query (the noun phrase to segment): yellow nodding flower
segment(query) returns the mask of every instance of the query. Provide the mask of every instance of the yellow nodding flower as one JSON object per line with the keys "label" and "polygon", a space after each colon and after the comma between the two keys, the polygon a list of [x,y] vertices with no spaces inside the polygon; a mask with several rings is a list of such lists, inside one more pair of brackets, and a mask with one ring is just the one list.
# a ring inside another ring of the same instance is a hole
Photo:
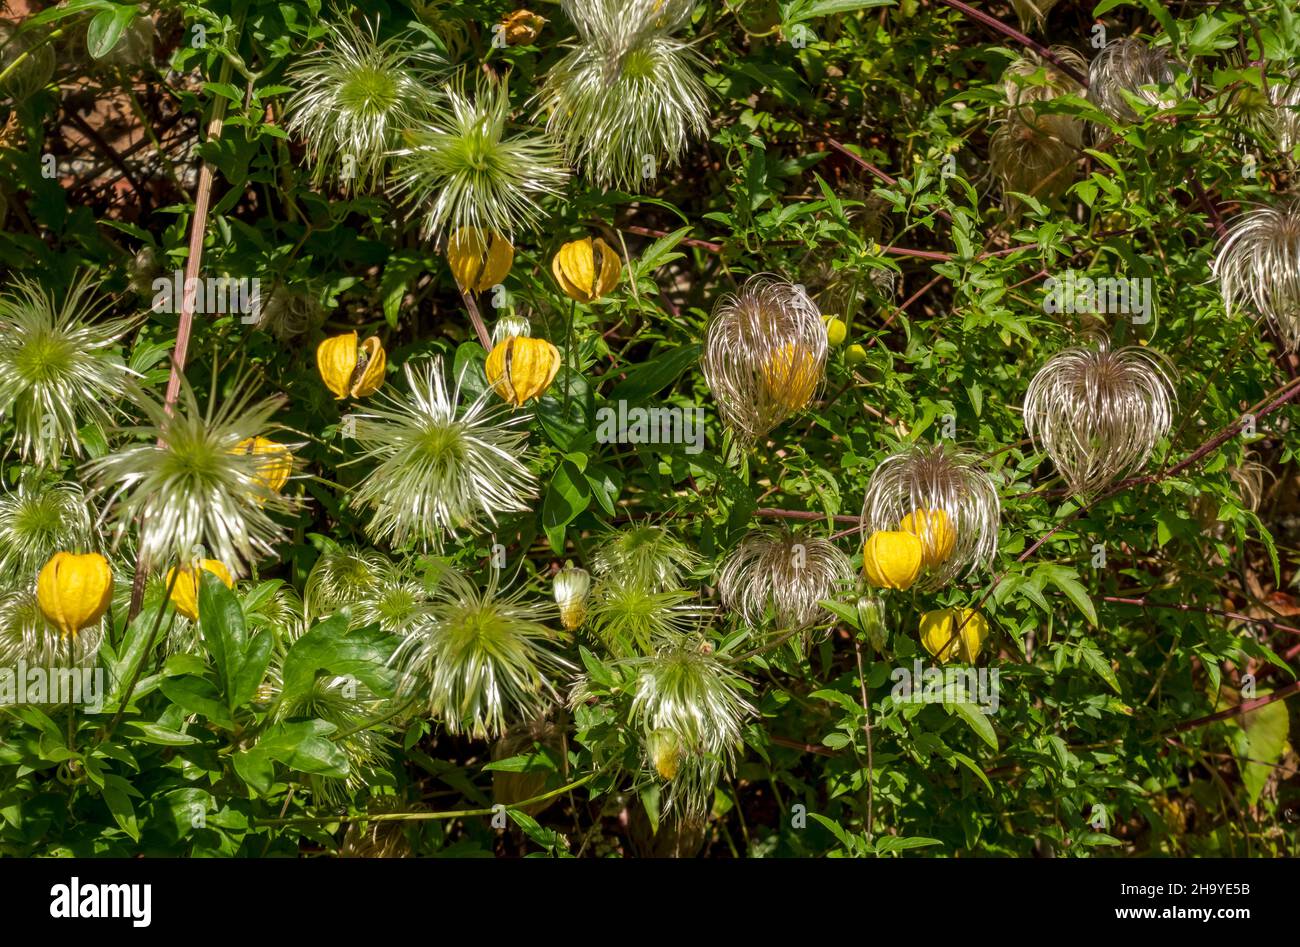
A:
{"label": "yellow nodding flower", "polygon": [[383,384],[386,367],[386,354],[378,338],[373,336],[358,345],[358,334],[354,331],[326,339],[317,348],[317,362],[322,379],[337,399],[364,397],[375,392]]}
{"label": "yellow nodding flower", "polygon": [[875,587],[902,590],[909,589],[919,576],[922,565],[923,551],[921,541],[910,532],[898,531],[876,531],[865,541],[863,553],[863,568],[868,581]]}
{"label": "yellow nodding flower", "polygon": [[558,351],[549,341],[523,336],[511,336],[497,343],[487,357],[485,364],[485,373],[488,381],[501,397],[516,407],[533,398],[538,398],[547,390],[557,374],[562,359]]}
{"label": "yellow nodding flower", "polygon": [[507,45],[519,45],[531,43],[537,38],[547,20],[543,17],[526,9],[519,9],[507,15],[501,22],[503,36]]}
{"label": "yellow nodding flower", "polygon": [[578,302],[591,303],[608,294],[618,284],[621,274],[622,263],[616,252],[601,238],[585,238],[562,245],[552,260],[552,271],[563,292],[570,298]]}
{"label": "yellow nodding flower", "polygon": [[293,456],[288,448],[268,438],[258,436],[240,441],[233,450],[234,453],[242,453],[266,456],[257,466],[256,478],[272,492],[277,492],[285,486],[293,469]]}
{"label": "yellow nodding flower", "polygon": [[37,578],[37,602],[43,614],[58,630],[62,637],[75,636],[82,630],[99,622],[110,605],[113,588],[112,571],[105,557],[97,553],[76,554],[67,552],[57,552],[40,571]]}
{"label": "yellow nodding flower", "polygon": [[956,533],[946,512],[942,509],[927,510],[917,509],[902,518],[899,529],[917,536],[922,542],[924,550],[922,566],[927,569],[942,564],[952,555],[956,540]]}
{"label": "yellow nodding flower", "polygon": [[763,365],[764,382],[769,396],[790,414],[801,409],[812,399],[820,379],[816,356],[803,346],[793,343],[787,343],[771,351]]}
{"label": "yellow nodding flower", "polygon": [[[170,599],[177,612],[192,621],[198,620],[198,596],[200,584],[199,569],[204,570],[216,576],[229,588],[233,588],[234,582],[232,575],[225,565],[219,561],[210,559],[197,560],[196,566],[185,566],[177,576],[175,569],[169,570],[165,580],[168,587],[172,587]],[[175,585],[171,585],[175,575]]]}
{"label": "yellow nodding flower", "polygon": [[503,281],[513,264],[514,248],[509,241],[494,231],[471,227],[464,227],[455,231],[448,241],[447,256],[452,272],[460,286],[467,291],[484,292]]}
{"label": "yellow nodding flower", "polygon": [[972,609],[960,608],[947,608],[927,612],[922,615],[920,622],[920,635],[923,646],[942,663],[946,663],[956,657],[967,663],[974,663],[988,634],[987,620],[980,613]]}

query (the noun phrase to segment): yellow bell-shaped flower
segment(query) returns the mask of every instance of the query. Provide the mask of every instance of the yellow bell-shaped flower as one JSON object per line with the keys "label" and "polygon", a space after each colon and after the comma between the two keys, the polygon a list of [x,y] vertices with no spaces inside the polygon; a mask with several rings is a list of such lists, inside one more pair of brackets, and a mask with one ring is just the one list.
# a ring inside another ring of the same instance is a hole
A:
{"label": "yellow bell-shaped flower", "polygon": [[876,531],[865,541],[863,553],[863,568],[868,581],[875,587],[903,590],[910,588],[921,572],[923,552],[921,541],[912,533],[899,531]]}
{"label": "yellow bell-shaped flower", "polygon": [[616,252],[601,238],[583,238],[563,245],[553,258],[552,271],[563,292],[570,298],[578,302],[591,303],[608,294],[619,283],[622,264]]}
{"label": "yellow bell-shaped flower", "polygon": [[256,476],[271,492],[277,492],[285,486],[293,468],[293,455],[286,447],[268,438],[258,436],[244,439],[237,444],[233,452],[257,455],[265,455],[265,459],[258,464]]}
{"label": "yellow bell-shaped flower", "polygon": [[512,336],[497,343],[487,357],[484,367],[487,379],[501,397],[518,407],[530,399],[539,397],[547,390],[557,374],[562,359],[558,351],[549,341],[523,336]]}
{"label": "yellow bell-shaped flower", "polygon": [[503,281],[512,266],[514,248],[509,241],[494,231],[471,227],[464,227],[455,231],[448,241],[447,256],[453,274],[462,289],[477,292],[484,292]]}
{"label": "yellow bell-shaped flower", "polygon": [[37,602],[44,615],[60,632],[61,637],[75,636],[82,630],[99,622],[110,605],[113,588],[112,572],[106,557],[96,553],[77,554],[66,552],[57,552],[40,571],[37,578]]}
{"label": "yellow bell-shaped flower", "polygon": [[537,38],[546,22],[545,18],[526,9],[519,9],[507,15],[501,22],[501,32],[507,45],[518,45],[531,43]]}
{"label": "yellow bell-shaped flower", "polygon": [[193,621],[198,620],[198,597],[200,585],[200,569],[215,575],[229,588],[233,588],[234,582],[232,575],[225,565],[219,561],[210,559],[197,560],[196,566],[183,567],[178,576],[175,569],[169,570],[165,579],[167,586],[172,588],[170,599],[178,613]]}
{"label": "yellow bell-shaped flower", "polygon": [[820,380],[820,373],[815,355],[802,345],[787,343],[773,350],[766,358],[763,364],[763,377],[768,396],[789,414],[802,409],[810,401]]}
{"label": "yellow bell-shaped flower", "polygon": [[921,541],[924,548],[923,567],[930,568],[942,564],[952,555],[956,540],[956,533],[946,512],[937,508],[933,510],[918,509],[902,518],[899,529],[917,536]]}
{"label": "yellow bell-shaped flower", "polygon": [[373,336],[358,345],[358,334],[354,331],[326,339],[317,348],[317,362],[322,379],[337,399],[364,397],[376,391],[383,384],[386,367],[386,354],[378,338]]}
{"label": "yellow bell-shaped flower", "polygon": [[988,634],[987,620],[980,613],[972,609],[960,608],[947,608],[927,612],[922,615],[920,622],[920,635],[923,646],[942,663],[946,663],[956,657],[967,663],[974,663]]}

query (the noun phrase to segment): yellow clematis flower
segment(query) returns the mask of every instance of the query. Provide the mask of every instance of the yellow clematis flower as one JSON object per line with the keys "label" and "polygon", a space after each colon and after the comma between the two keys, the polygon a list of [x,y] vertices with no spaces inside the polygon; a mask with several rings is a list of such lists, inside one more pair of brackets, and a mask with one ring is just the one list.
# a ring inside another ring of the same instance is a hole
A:
{"label": "yellow clematis flower", "polygon": [[927,510],[919,509],[903,517],[898,529],[916,535],[922,542],[924,549],[922,566],[927,569],[942,564],[952,555],[956,540],[956,533],[946,512],[942,509]]}
{"label": "yellow clematis flower", "polygon": [[358,334],[354,331],[325,339],[317,349],[317,362],[322,379],[337,399],[364,397],[375,392],[383,384],[386,367],[386,353],[377,337],[372,336],[358,345]]}
{"label": "yellow clematis flower", "polygon": [[863,568],[868,581],[875,587],[903,590],[909,589],[919,576],[922,565],[923,551],[921,540],[910,532],[898,531],[876,531],[865,541],[863,553]]}
{"label": "yellow clematis flower", "polygon": [[501,22],[501,31],[507,45],[519,45],[532,43],[538,36],[546,22],[545,18],[526,9],[519,9],[505,16]]}
{"label": "yellow clematis flower", "polygon": [[257,479],[273,492],[277,492],[285,486],[293,468],[293,456],[288,448],[268,438],[259,436],[245,439],[238,443],[232,452],[259,455],[266,455],[266,459],[257,466]]}
{"label": "yellow clematis flower", "polygon": [[552,270],[557,282],[568,297],[578,302],[591,303],[608,294],[620,281],[622,263],[616,252],[601,238],[585,238],[562,245],[552,260]]}
{"label": "yellow clematis flower", "polygon": [[[201,559],[196,564],[198,568],[186,565],[177,576],[175,569],[169,570],[165,580],[168,587],[172,587],[170,599],[178,613],[193,621],[198,620],[198,596],[200,584],[199,568],[216,576],[229,588],[233,588],[234,582],[232,575],[225,565],[219,561],[210,559]],[[175,575],[175,586],[171,585]]]}
{"label": "yellow clematis flower", "polygon": [[455,231],[448,241],[447,256],[452,271],[458,283],[463,289],[476,292],[484,292],[503,281],[513,264],[514,248],[509,241],[494,231],[471,227],[464,227]]}
{"label": "yellow clematis flower", "polygon": [[788,342],[772,351],[767,357],[763,365],[764,384],[769,398],[779,404],[788,414],[802,409],[812,398],[821,378],[816,356],[803,346]]}
{"label": "yellow clematis flower", "polygon": [[923,646],[943,664],[957,657],[965,663],[974,663],[988,634],[988,624],[983,615],[973,609],[959,608],[947,608],[927,612],[922,615],[920,622],[920,636]]}
{"label": "yellow clematis flower", "polygon": [[98,553],[77,554],[59,551],[41,569],[37,578],[37,602],[43,614],[60,632],[61,637],[76,636],[81,630],[98,623],[108,609],[112,597],[113,585],[112,571],[106,558]]}
{"label": "yellow clematis flower", "polygon": [[519,406],[530,399],[539,397],[547,390],[557,374],[562,359],[558,351],[549,341],[523,336],[511,336],[497,343],[487,357],[485,364],[486,377],[498,394],[513,405]]}

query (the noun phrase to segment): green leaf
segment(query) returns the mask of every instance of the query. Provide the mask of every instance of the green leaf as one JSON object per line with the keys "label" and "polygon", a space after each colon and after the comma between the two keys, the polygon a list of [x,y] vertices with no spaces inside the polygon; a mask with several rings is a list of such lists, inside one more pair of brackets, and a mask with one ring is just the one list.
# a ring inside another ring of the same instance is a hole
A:
{"label": "green leaf", "polygon": [[689,367],[698,361],[701,349],[697,343],[667,350],[637,365],[626,373],[626,377],[615,385],[608,395],[609,401],[638,401],[654,395],[673,382]]}
{"label": "green leaf", "polygon": [[988,716],[981,711],[977,705],[962,701],[958,701],[950,705],[980,738],[996,751],[999,746],[998,738]]}
{"label": "green leaf", "polygon": [[112,51],[125,31],[137,14],[138,8],[132,5],[119,5],[107,10],[101,11],[93,17],[87,29],[87,49],[93,58],[98,59],[102,58]]}
{"label": "green leaf", "polygon": [[542,525],[555,553],[559,554],[564,548],[565,526],[588,508],[591,500],[591,490],[586,478],[570,461],[564,461],[555,471],[542,508]]}
{"label": "green leaf", "polygon": [[282,700],[292,703],[304,696],[320,674],[353,677],[381,697],[391,694],[395,676],[387,664],[394,648],[394,638],[376,628],[349,631],[346,616],[336,615],[317,625],[293,643],[285,658],[282,673]]}
{"label": "green leaf", "polygon": [[1090,647],[1080,648],[1081,655],[1086,664],[1106,682],[1117,694],[1121,694],[1121,689],[1113,668],[1109,660],[1099,651]]}
{"label": "green leaf", "polygon": [[[1285,701],[1275,701],[1243,715],[1237,725],[1245,738],[1236,744],[1238,764],[1250,804],[1255,806],[1270,777],[1286,751],[1289,734],[1289,713]],[[1267,696],[1272,691],[1260,689],[1255,697]]]}

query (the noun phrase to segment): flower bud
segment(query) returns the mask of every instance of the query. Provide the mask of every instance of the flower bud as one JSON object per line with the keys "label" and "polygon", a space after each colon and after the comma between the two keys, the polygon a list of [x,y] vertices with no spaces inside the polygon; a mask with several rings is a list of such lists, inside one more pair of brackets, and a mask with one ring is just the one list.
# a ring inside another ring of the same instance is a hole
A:
{"label": "flower bud", "polygon": [[922,615],[920,622],[920,635],[923,646],[943,664],[957,657],[966,664],[974,662],[988,633],[987,621],[980,613],[972,609],[958,608],[947,608],[927,612]]}
{"label": "flower bud", "polygon": [[878,654],[883,653],[887,643],[888,635],[888,629],[885,620],[884,602],[877,596],[863,596],[858,599],[857,606],[857,612],[860,626],[873,650]]}
{"label": "flower bud", "polygon": [[852,365],[859,364],[865,361],[867,356],[866,350],[864,346],[858,343],[854,343],[846,349],[845,357],[846,363]]}
{"label": "flower bud", "polygon": [[586,600],[590,589],[591,581],[589,573],[585,570],[574,566],[571,561],[567,561],[564,568],[557,573],[553,581],[553,593],[560,611],[561,620],[564,628],[570,631],[577,629],[583,622],[586,616]]}
{"label": "flower bud", "polygon": [[898,528],[920,539],[924,549],[922,565],[926,569],[942,564],[952,555],[956,540],[956,533],[946,512],[939,508],[932,510],[918,509],[903,517]]}
{"label": "flower bud", "polygon": [[373,336],[358,345],[358,334],[354,331],[327,339],[317,348],[317,362],[322,379],[337,399],[363,397],[373,393],[383,384],[386,367],[386,354],[378,338]]}
{"label": "flower bud", "polygon": [[871,534],[864,545],[863,554],[863,568],[868,581],[875,587],[903,590],[911,587],[918,577],[922,566],[923,552],[922,542],[910,532],[894,531],[878,531]]}
{"label": "flower bud", "polygon": [[833,347],[837,347],[843,344],[847,336],[847,327],[843,321],[832,315],[823,315],[823,320],[826,324],[828,343]]}
{"label": "flower bud", "polygon": [[558,350],[547,340],[518,336],[508,338],[496,344],[486,359],[485,370],[487,379],[501,397],[518,407],[530,399],[539,397],[547,390],[557,374],[561,359]]}
{"label": "flower bud", "polygon": [[43,614],[58,630],[62,637],[75,636],[82,630],[99,622],[107,610],[112,599],[113,581],[111,569],[105,557],[97,553],[76,554],[58,551],[40,571],[37,578],[37,600]]}
{"label": "flower bud", "polygon": [[447,256],[452,271],[459,285],[467,291],[483,292],[500,283],[508,273],[513,261],[514,249],[509,241],[494,231],[471,227],[464,227],[455,231],[448,241]]}
{"label": "flower bud", "polygon": [[678,773],[683,755],[679,737],[674,731],[666,728],[659,728],[648,735],[646,742],[647,752],[657,773],[661,778],[671,781]]}
{"label": "flower bud", "polygon": [[175,568],[168,571],[165,582],[172,589],[170,599],[177,612],[192,621],[198,620],[198,596],[200,584],[199,568],[216,576],[229,588],[233,588],[234,580],[226,566],[219,561],[210,559],[203,559],[196,562],[197,568],[190,566],[183,567],[177,576]]}
{"label": "flower bud", "polygon": [[619,282],[622,264],[616,252],[602,238],[583,238],[563,245],[553,258],[552,271],[560,287],[568,297],[578,302],[591,303],[608,294]]}

